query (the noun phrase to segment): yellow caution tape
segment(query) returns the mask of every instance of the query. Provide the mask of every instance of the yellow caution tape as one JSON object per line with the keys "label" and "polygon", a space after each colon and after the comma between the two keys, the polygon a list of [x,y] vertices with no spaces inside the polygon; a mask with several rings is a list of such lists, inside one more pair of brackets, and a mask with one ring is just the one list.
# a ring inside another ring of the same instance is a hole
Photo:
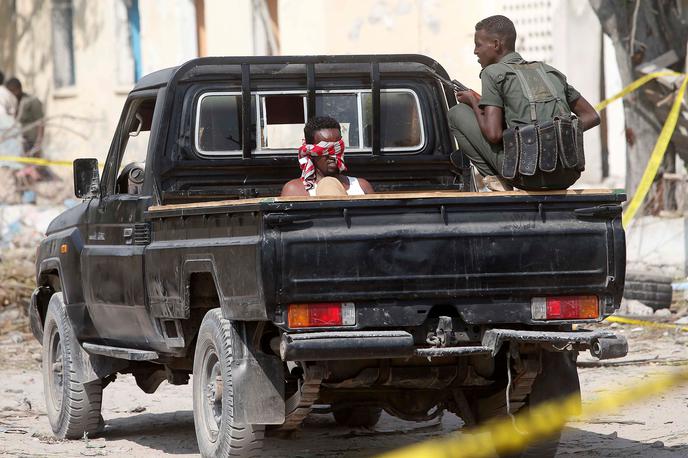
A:
{"label": "yellow caution tape", "polygon": [[[59,166],[72,167],[73,163],[72,161],[61,161],[51,160],[40,158],[19,157],[15,156],[0,156],[0,162],[12,162],[28,164],[32,165],[49,166]],[[99,164],[100,169],[105,165]]]}
{"label": "yellow caution tape", "polygon": [[605,321],[615,323],[632,325],[648,327],[666,329],[678,330],[688,332],[688,327],[674,324],[666,323],[658,323],[644,320],[628,318],[624,317],[616,316],[611,316],[607,318],[606,317]]}
{"label": "yellow caution tape", "polygon": [[662,162],[665,152],[677,123],[687,84],[688,84],[688,76],[685,76],[683,81],[659,136],[637,189],[626,209],[623,216],[623,223],[624,229],[630,223],[646,196],[653,182],[657,172]]}
{"label": "yellow caution tape", "polygon": [[599,103],[595,107],[596,111],[600,111],[607,107],[611,103],[638,89],[640,87],[650,81],[663,76],[679,76],[683,74],[673,71],[664,71],[658,72],[651,73],[640,78],[629,84],[618,93],[611,97]]}
{"label": "yellow caution tape", "polygon": [[[513,420],[509,418],[487,423],[482,426],[459,433],[453,433],[447,437],[413,445],[381,455],[380,458],[470,458],[493,457],[495,453],[514,453],[551,436],[562,430],[568,420],[580,413],[578,395],[573,395],[563,400],[546,402],[518,413]],[[612,393],[603,394],[597,399],[585,405],[580,420],[584,421],[596,418],[603,414],[608,414],[634,403],[662,393],[688,380],[688,368],[659,376],[645,383],[626,389]]]}

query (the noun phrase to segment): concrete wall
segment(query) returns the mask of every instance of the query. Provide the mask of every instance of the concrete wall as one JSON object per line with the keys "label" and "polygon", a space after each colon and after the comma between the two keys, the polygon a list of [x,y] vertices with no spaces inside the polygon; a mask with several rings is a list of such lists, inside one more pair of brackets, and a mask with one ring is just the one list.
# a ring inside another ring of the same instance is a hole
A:
{"label": "concrete wall", "polygon": [[475,23],[484,17],[495,13],[495,2],[491,0],[479,2],[391,0],[358,0],[354,2],[339,2],[315,0],[279,0],[279,14],[282,54],[328,54],[417,53],[426,54],[439,61],[452,76],[479,90],[479,77],[480,67],[473,53],[473,36]]}
{"label": "concrete wall", "polygon": [[636,218],[627,230],[627,270],[632,270],[646,272],[659,272],[677,278],[685,278],[688,273],[687,255],[688,249],[688,220],[684,218],[670,218],[649,216]]}

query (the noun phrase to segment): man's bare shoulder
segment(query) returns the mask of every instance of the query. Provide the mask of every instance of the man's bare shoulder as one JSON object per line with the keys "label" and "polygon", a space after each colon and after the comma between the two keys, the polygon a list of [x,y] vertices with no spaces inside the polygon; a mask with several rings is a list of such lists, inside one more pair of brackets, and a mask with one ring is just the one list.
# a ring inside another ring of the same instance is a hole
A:
{"label": "man's bare shoulder", "polygon": [[308,196],[309,194],[306,190],[300,178],[296,178],[291,180],[284,185],[281,192],[280,196],[284,197],[289,196]]}
{"label": "man's bare shoulder", "polygon": [[375,191],[372,185],[366,179],[362,178],[357,178],[361,187],[362,190],[367,194],[375,193]]}

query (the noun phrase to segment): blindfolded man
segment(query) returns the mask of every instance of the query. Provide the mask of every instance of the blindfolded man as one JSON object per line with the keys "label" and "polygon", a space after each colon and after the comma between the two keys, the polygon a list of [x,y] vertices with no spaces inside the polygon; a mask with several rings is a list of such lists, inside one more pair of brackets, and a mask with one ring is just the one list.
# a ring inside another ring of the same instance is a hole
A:
{"label": "blindfolded man", "polygon": [[281,196],[352,195],[361,195],[375,192],[372,186],[366,179],[351,177],[343,174],[347,169],[344,160],[344,153],[345,147],[342,139],[340,124],[334,119],[330,117],[313,117],[306,124],[304,128],[305,142],[298,150],[299,164],[301,171],[301,177],[287,182],[282,189]]}

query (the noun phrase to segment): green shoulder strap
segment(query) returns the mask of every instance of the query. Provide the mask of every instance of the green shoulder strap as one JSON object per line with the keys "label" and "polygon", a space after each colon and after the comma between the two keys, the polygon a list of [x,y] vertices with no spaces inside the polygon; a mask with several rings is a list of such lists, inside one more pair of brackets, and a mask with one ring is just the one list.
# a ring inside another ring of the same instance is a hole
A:
{"label": "green shoulder strap", "polygon": [[551,94],[555,99],[557,103],[557,106],[561,115],[569,116],[570,112],[569,108],[561,99],[557,94],[555,89],[545,70],[544,66],[540,61],[537,70]]}
{"label": "green shoulder strap", "polygon": [[[531,64],[512,64],[507,64],[516,75],[518,79],[523,91],[529,101],[531,121],[534,125],[537,121],[537,116],[536,103],[539,101],[535,94],[536,90],[540,94],[540,88],[533,89],[530,85],[522,67],[524,65],[533,65]],[[570,113],[564,109],[564,105],[560,97],[556,96],[556,91],[552,83],[549,79],[545,71],[542,63],[538,62],[534,70],[538,75],[544,84],[546,89],[549,93],[550,98],[555,99],[557,107],[561,115],[569,115]]]}

